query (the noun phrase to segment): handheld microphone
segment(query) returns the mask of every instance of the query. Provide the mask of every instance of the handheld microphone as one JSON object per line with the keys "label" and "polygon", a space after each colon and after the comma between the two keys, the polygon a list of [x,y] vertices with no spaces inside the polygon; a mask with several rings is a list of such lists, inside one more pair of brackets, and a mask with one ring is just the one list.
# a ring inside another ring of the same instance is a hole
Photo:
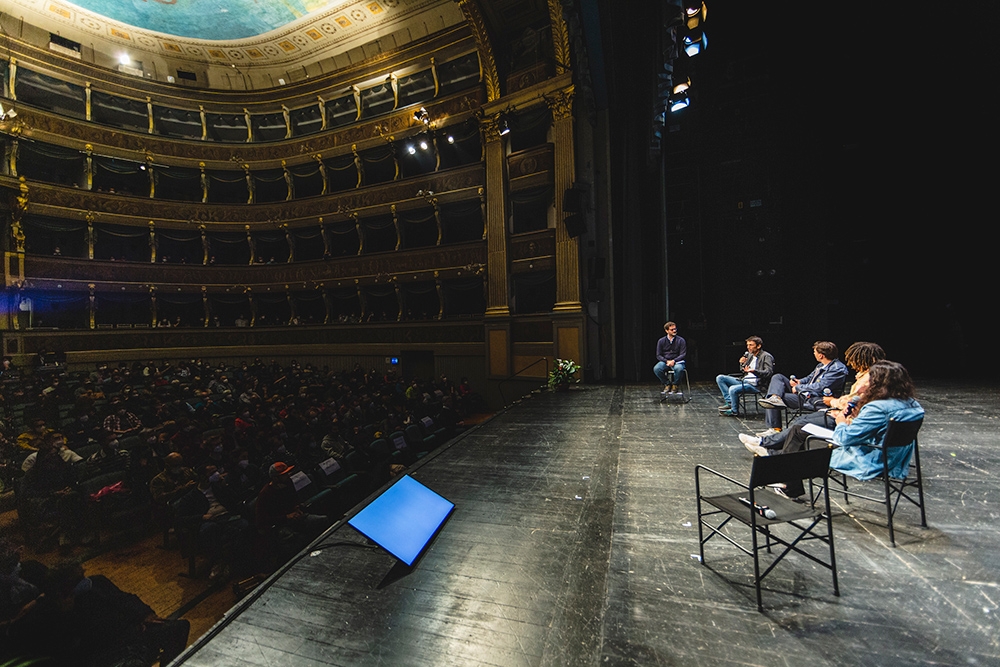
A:
{"label": "handheld microphone", "polygon": [[768,519],[776,519],[776,513],[767,506],[753,503],[748,499],[744,497],[739,497],[738,500],[748,507],[750,507],[760,515]]}

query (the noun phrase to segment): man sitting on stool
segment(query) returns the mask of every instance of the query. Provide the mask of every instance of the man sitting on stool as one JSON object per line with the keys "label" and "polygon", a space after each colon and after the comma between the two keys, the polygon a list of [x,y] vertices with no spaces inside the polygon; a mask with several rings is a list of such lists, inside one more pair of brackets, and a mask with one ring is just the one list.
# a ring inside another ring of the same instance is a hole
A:
{"label": "man sitting on stool", "polygon": [[[776,374],[771,378],[767,391],[767,396],[759,401],[764,407],[798,409],[813,411],[823,404],[824,390],[829,388],[831,396],[839,396],[843,389],[848,373],[847,367],[838,359],[839,353],[837,346],[830,341],[816,341],[813,346],[813,353],[818,363],[812,372],[802,380],[791,379],[781,374]],[[765,423],[768,427],[767,435],[776,432],[781,428],[781,415],[778,409],[765,410]]]}
{"label": "man sitting on stool", "polygon": [[[665,322],[664,329],[666,335],[658,340],[656,352],[657,363],[652,370],[664,387],[660,397],[664,397],[675,392],[684,372],[687,347],[685,339],[677,335],[677,325],[673,322]],[[669,371],[673,371],[673,380],[669,378]]]}

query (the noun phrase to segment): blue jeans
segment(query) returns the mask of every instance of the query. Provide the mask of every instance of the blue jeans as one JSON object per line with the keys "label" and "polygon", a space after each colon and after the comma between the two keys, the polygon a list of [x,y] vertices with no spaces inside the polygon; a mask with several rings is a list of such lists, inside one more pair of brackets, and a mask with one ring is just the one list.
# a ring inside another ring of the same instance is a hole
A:
{"label": "blue jeans", "polygon": [[[685,360],[675,362],[672,369],[664,362],[659,362],[653,367],[653,371],[656,376],[663,385],[679,385],[685,371]],[[673,381],[669,381],[668,372],[673,369],[674,377]]]}
{"label": "blue jeans", "polygon": [[742,379],[733,377],[728,375],[718,375],[716,381],[723,398],[726,403],[734,413],[739,413],[739,398],[742,393],[759,393],[755,386],[744,382]]}

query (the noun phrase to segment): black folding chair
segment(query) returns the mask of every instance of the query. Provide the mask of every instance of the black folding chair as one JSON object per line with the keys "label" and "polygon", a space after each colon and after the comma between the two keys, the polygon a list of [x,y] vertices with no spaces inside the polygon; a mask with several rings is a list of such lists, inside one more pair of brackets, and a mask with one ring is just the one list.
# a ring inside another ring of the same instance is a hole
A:
{"label": "black folding chair", "polygon": [[[749,483],[745,484],[714,470],[698,464],[695,468],[701,562],[705,563],[704,544],[717,535],[754,559],[754,580],[758,610],[762,612],[761,582],[787,554],[793,551],[831,570],[835,595],[839,596],[833,534],[830,513],[828,476],[831,448],[826,448],[765,457],[754,456]],[[761,494],[756,491],[769,484],[792,480],[822,478],[824,505],[817,509],[815,502],[804,504],[770,493]],[[735,493],[708,496],[702,495],[701,478],[702,471],[741,489]],[[751,534],[751,548],[747,547],[722,530],[734,519],[749,527]],[[811,540],[827,544],[829,551],[828,562],[800,547]],[[764,549],[771,553],[772,545],[785,547],[762,573],[759,552]],[[799,532],[791,539],[784,539],[772,529],[779,525],[789,525]],[[703,503],[712,506],[703,512]],[[760,544],[759,535],[764,536],[764,544]]]}
{"label": "black folding chair", "polygon": [[[836,486],[835,493],[843,494],[846,502],[852,497],[879,503],[885,506],[891,545],[895,547],[893,519],[900,500],[904,498],[920,509],[921,527],[927,527],[917,433],[923,424],[923,418],[917,420],[907,421],[897,421],[891,418],[882,444],[873,446],[880,451],[882,471],[879,477],[882,482],[882,494],[875,496],[848,490],[848,480],[851,476],[832,469],[829,477]],[[909,446],[913,444],[913,452],[908,468],[908,473],[904,479],[893,479],[889,474],[888,458],[890,449]],[[812,441],[822,439],[810,435],[805,446],[809,447]]]}

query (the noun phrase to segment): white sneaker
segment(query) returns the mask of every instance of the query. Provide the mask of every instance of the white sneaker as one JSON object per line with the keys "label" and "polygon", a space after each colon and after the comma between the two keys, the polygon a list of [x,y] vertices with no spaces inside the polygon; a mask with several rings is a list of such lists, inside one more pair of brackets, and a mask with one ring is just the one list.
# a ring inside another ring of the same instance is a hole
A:
{"label": "white sneaker", "polygon": [[780,432],[780,429],[774,428],[770,428],[764,431],[758,432],[755,434],[760,438],[764,438],[769,436],[774,435]]}
{"label": "white sneaker", "polygon": [[771,397],[766,397],[759,400],[761,404],[769,405],[773,407],[780,408],[785,408],[787,407],[782,398],[777,396],[769,396]]}
{"label": "white sneaker", "polygon": [[761,442],[761,438],[740,433],[738,436],[741,442],[746,445],[760,446]]}
{"label": "white sneaker", "polygon": [[742,441],[746,448],[756,456],[766,457],[770,455],[770,451],[758,445],[752,444],[750,442]]}

